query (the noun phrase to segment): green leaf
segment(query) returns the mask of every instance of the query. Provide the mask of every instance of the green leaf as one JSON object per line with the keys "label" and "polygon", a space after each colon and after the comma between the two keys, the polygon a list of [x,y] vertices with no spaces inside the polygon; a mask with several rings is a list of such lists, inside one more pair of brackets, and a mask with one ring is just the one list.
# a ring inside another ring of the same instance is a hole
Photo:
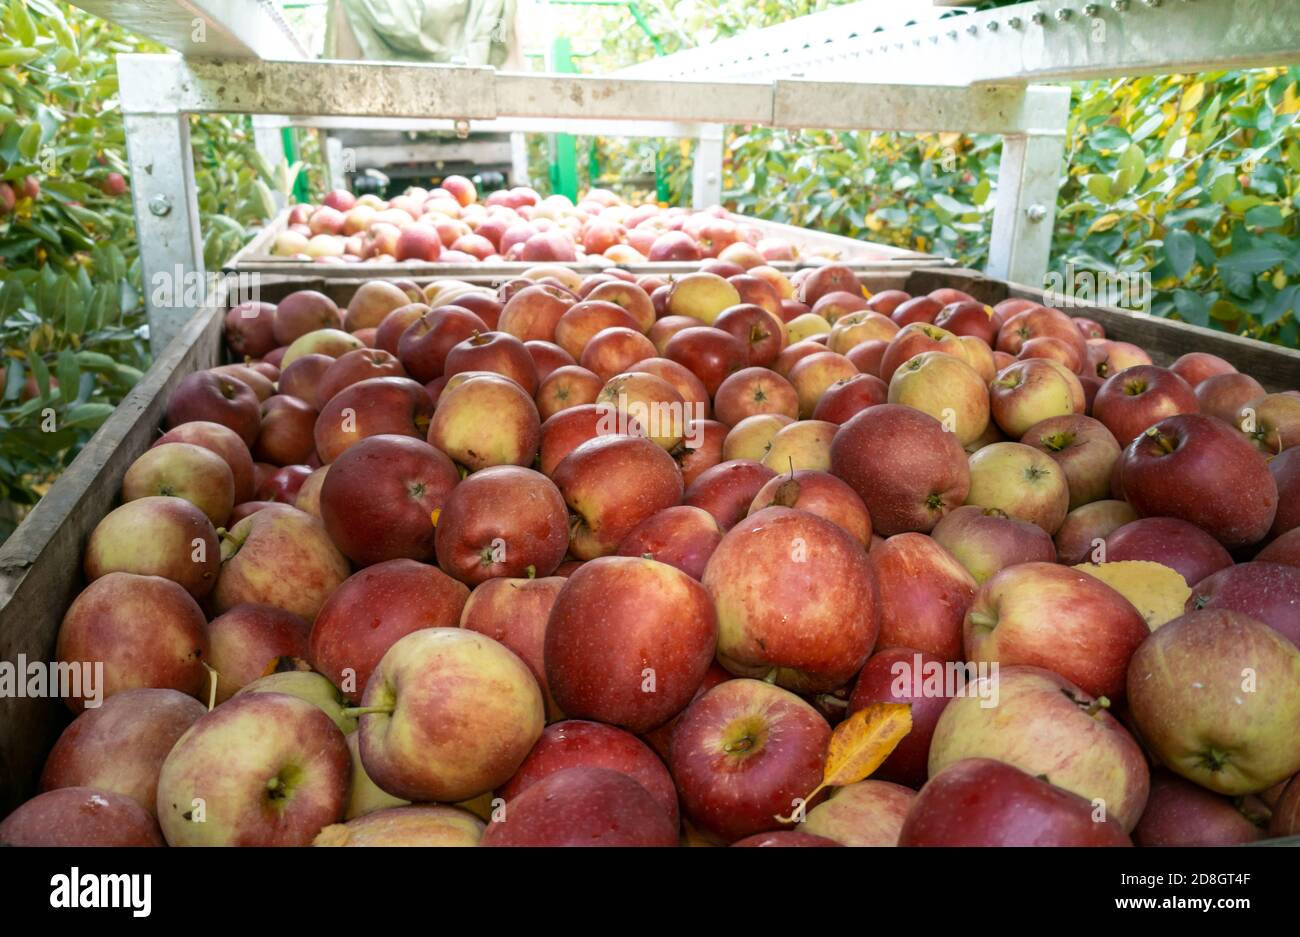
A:
{"label": "green leaf", "polygon": [[42,128],[38,122],[32,120],[22,132],[18,142],[18,152],[26,159],[30,161],[35,160],[40,149],[42,134]]}
{"label": "green leaf", "polygon": [[1175,277],[1180,280],[1184,279],[1196,260],[1196,245],[1194,236],[1189,232],[1183,229],[1174,229],[1167,232],[1164,242],[1164,254]]}
{"label": "green leaf", "polygon": [[1182,319],[1192,324],[1208,327],[1210,303],[1206,296],[1186,290],[1175,290],[1173,295],[1175,307]]}
{"label": "green leaf", "polygon": [[1099,200],[1109,204],[1112,200],[1112,181],[1109,176],[1102,174],[1095,174],[1087,177],[1085,183],[1087,190]]}
{"label": "green leaf", "polygon": [[41,53],[37,48],[23,46],[0,49],[0,67],[10,67],[25,64],[39,57]]}
{"label": "green leaf", "polygon": [[1245,223],[1253,227],[1270,228],[1280,227],[1284,221],[1281,211],[1277,206],[1265,204],[1254,207],[1245,212]]}
{"label": "green leaf", "polygon": [[29,363],[38,391],[37,399],[42,402],[48,401],[50,397],[50,374],[46,364],[40,355],[33,354],[29,355]]}
{"label": "green leaf", "polygon": [[60,387],[61,396],[66,403],[75,399],[80,382],[81,373],[74,353],[69,349],[65,349],[59,354],[56,364],[56,371]]}
{"label": "green leaf", "polygon": [[12,23],[14,35],[22,46],[29,47],[34,46],[37,40],[37,33],[35,24],[26,9],[26,3],[19,2],[11,5]]}
{"label": "green leaf", "polygon": [[90,402],[78,405],[69,410],[62,423],[63,427],[80,427],[95,428],[102,424],[114,412],[115,407],[110,404]]}
{"label": "green leaf", "polygon": [[1283,264],[1290,260],[1290,255],[1276,248],[1270,247],[1258,247],[1220,257],[1218,264],[1220,271],[1235,271],[1252,275],[1258,274]]}

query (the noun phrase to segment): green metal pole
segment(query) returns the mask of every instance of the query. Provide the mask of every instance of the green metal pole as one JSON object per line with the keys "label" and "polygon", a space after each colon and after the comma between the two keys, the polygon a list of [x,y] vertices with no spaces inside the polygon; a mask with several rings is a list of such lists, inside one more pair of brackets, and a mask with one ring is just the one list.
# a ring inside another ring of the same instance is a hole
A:
{"label": "green metal pole", "polygon": [[[553,175],[553,191],[557,194],[563,194],[576,203],[578,194],[576,139],[573,134],[561,133],[555,135]],[[552,54],[554,71],[560,73],[576,73],[577,69],[573,62],[571,43],[567,37],[558,37],[554,40]]]}
{"label": "green metal pole", "polygon": [[[297,160],[297,141],[294,127],[285,127],[281,130],[283,147],[287,164],[291,167]],[[310,202],[311,198],[307,179],[305,173],[300,172],[295,179],[293,186],[293,196],[296,202],[303,204]]]}

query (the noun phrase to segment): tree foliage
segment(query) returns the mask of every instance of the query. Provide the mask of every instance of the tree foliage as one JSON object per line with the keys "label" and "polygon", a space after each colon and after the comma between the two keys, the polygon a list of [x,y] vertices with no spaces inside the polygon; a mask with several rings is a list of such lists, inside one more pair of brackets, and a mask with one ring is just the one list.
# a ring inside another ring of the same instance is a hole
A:
{"label": "tree foliage", "polygon": [[[44,0],[0,0],[0,182],[15,194],[12,208],[0,211],[0,537],[6,536],[27,505],[33,504],[150,364],[131,197],[111,174],[127,177],[124,127],[117,99],[115,56],[121,52],[161,52],[166,50],[68,5]],[[192,129],[206,260],[215,269],[249,237],[249,228],[274,214],[273,189],[287,189],[293,175],[287,167],[266,167],[258,157],[246,119],[219,115],[194,120]]]}

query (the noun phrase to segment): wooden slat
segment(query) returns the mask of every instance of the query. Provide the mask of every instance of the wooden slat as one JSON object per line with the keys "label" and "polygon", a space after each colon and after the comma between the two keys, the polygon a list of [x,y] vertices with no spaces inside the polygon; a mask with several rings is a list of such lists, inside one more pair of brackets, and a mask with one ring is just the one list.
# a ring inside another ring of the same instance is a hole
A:
{"label": "wooden slat", "polygon": [[[147,372],[0,549],[0,660],[16,663],[20,655],[33,662],[51,661],[63,613],[82,587],[81,558],[85,543],[95,524],[115,505],[123,475],[133,460],[155,440],[170,392],[187,373],[216,364],[220,353],[224,297],[198,313]],[[0,698],[0,817],[31,795],[46,752],[71,715],[60,699]]]}

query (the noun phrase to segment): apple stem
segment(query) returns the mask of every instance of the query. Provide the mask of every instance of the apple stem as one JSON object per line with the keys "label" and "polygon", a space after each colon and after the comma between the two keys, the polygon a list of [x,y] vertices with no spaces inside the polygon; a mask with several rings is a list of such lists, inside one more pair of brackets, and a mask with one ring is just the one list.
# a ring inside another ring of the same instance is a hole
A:
{"label": "apple stem", "polygon": [[[827,786],[824,780],[816,786],[812,792],[802,799],[804,805],[808,804]],[[787,824],[796,822],[796,812],[793,810],[789,816],[774,815],[774,819],[780,823]]]}
{"label": "apple stem", "polygon": [[771,685],[775,685],[777,680],[778,668],[774,668],[763,677],[763,682],[767,683]]}
{"label": "apple stem", "polygon": [[342,715],[354,718],[369,714],[391,714],[394,710],[392,703],[386,705],[366,706],[343,708]]}
{"label": "apple stem", "polygon": [[841,699],[831,694],[818,694],[817,699],[818,703],[825,706],[835,707],[843,709],[847,708],[849,704],[847,700]]}
{"label": "apple stem", "polygon": [[1104,696],[1099,696],[1087,707],[1086,711],[1089,716],[1095,715],[1100,711],[1108,709],[1110,705],[1108,698]]}

